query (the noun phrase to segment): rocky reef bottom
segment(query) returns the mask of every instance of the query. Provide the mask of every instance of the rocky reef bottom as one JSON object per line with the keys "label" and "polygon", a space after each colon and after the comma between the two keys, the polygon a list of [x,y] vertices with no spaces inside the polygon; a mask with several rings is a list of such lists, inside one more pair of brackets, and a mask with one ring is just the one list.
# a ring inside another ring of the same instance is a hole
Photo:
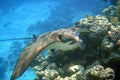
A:
{"label": "rocky reef bottom", "polygon": [[[38,62],[36,62],[41,64],[34,66],[34,70],[37,72],[35,72],[37,76],[34,80],[114,80],[115,76],[115,72],[112,68],[108,67],[104,67],[98,62],[97,61],[95,62],[91,65],[82,65],[85,63],[87,62],[83,62],[78,60],[80,59],[75,58],[75,56],[72,60],[73,55],[72,57],[70,54],[75,54],[73,52],[69,54],[69,53],[63,58],[62,59],[62,55],[60,56],[59,54],[59,58],[61,57],[61,59],[56,58],[55,57],[54,55],[54,60],[47,60],[41,59],[41,56],[38,56],[37,58]],[[92,59],[90,62],[91,63],[92,63]],[[88,62],[89,64],[89,60]]]}
{"label": "rocky reef bottom", "polygon": [[96,15],[98,16],[87,16],[83,19],[81,19],[72,26],[73,28],[75,27],[79,28],[80,37],[81,37],[84,42],[84,44],[77,48],[77,49],[69,51],[61,51],[57,50],[56,52],[52,52],[48,53],[46,57],[42,57],[42,55],[39,55],[35,60],[32,65],[33,69],[34,69],[37,76],[34,80],[118,80],[120,77],[120,25],[115,25],[109,22],[109,20],[104,16]]}

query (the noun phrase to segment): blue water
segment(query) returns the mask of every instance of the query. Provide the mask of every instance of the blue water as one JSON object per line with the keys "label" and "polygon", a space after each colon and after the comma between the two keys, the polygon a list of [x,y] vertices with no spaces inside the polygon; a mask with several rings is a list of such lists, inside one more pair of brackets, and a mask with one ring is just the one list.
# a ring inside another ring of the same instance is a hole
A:
{"label": "blue water", "polygon": [[[23,38],[28,37],[32,37],[32,34],[38,35],[43,33],[46,32],[56,30],[62,28],[67,28],[73,25],[74,23],[75,22],[82,18],[83,18],[87,15],[95,15],[102,14],[102,10],[107,7],[109,6],[110,2],[105,2],[102,0],[0,0],[0,40],[5,40],[7,41],[0,41],[0,80],[9,80],[14,66],[17,59],[21,51],[24,47],[30,40],[6,40],[6,39]],[[18,80],[33,80],[35,76],[34,72],[30,67]]]}

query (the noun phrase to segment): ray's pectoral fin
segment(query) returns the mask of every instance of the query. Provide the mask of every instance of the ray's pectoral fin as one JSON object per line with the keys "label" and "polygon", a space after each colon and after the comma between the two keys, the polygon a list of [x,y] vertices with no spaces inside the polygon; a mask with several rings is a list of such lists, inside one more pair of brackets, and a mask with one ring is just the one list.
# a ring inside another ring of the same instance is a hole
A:
{"label": "ray's pectoral fin", "polygon": [[[42,50],[43,49],[45,49],[43,47],[39,47],[38,44],[33,44],[29,46],[24,49],[18,59],[13,72],[10,80],[13,80],[21,76],[26,70],[30,65],[34,59]],[[46,47],[45,45],[44,47]]]}
{"label": "ray's pectoral fin", "polygon": [[[11,78],[11,80],[13,80],[21,76],[26,70],[30,65],[32,62],[41,51],[42,53],[42,50],[48,47],[48,48],[53,49],[62,50],[66,51],[74,49],[79,46],[82,41],[81,39],[80,41],[79,35],[80,34],[78,34],[74,31],[70,29],[63,29],[55,31],[54,31],[50,33],[48,33],[38,37],[34,42],[31,43],[33,44],[28,45],[22,52],[19,58],[18,59],[13,72]],[[52,50],[53,52],[56,50]],[[59,36],[60,35],[62,36]]]}

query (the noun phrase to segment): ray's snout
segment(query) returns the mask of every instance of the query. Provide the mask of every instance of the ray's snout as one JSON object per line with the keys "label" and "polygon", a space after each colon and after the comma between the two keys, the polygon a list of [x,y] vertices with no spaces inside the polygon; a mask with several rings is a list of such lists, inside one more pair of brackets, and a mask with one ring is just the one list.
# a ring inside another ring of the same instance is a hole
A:
{"label": "ray's snout", "polygon": [[73,40],[74,38],[75,42],[82,42],[84,41],[80,38],[80,34],[77,32],[75,32],[74,35]]}

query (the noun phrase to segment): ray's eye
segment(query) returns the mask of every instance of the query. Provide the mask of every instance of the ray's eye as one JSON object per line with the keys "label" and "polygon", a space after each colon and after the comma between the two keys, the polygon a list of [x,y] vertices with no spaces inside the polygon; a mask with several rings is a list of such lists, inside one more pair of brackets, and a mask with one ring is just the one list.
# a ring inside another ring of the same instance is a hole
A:
{"label": "ray's eye", "polygon": [[58,36],[61,41],[64,42],[71,41],[73,39],[69,36],[64,36],[60,35]]}
{"label": "ray's eye", "polygon": [[59,39],[62,40],[62,35],[58,35]]}

